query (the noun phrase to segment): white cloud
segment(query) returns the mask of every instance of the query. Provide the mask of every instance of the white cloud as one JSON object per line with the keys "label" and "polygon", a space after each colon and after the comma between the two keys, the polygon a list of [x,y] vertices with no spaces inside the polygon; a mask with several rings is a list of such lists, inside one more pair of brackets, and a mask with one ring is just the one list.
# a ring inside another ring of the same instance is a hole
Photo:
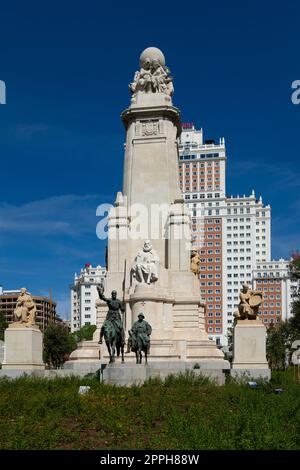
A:
{"label": "white cloud", "polygon": [[[274,182],[278,180],[280,185],[280,190],[283,191],[292,189],[296,188],[300,186],[300,173],[293,168],[289,168],[285,165],[281,164],[277,164],[256,160],[243,160],[241,159],[235,163],[234,168],[234,175],[242,175],[254,173],[259,176],[259,179],[263,177],[266,185],[269,182],[270,185],[274,186]],[[254,184],[255,186],[255,179]]]}
{"label": "white cloud", "polygon": [[15,136],[17,139],[24,140],[29,140],[36,135],[44,132],[49,130],[50,128],[47,124],[41,123],[30,123],[32,124],[25,123],[21,123],[16,125],[15,132]]}
{"label": "white cloud", "polygon": [[85,233],[90,233],[92,225],[96,228],[96,224],[98,220],[96,216],[96,209],[98,205],[108,200],[109,196],[97,195],[86,195],[82,196],[76,195],[63,195],[35,201],[17,206],[4,203],[0,204],[0,235],[7,234],[13,235],[20,234],[37,236],[46,235],[67,235],[75,237]]}

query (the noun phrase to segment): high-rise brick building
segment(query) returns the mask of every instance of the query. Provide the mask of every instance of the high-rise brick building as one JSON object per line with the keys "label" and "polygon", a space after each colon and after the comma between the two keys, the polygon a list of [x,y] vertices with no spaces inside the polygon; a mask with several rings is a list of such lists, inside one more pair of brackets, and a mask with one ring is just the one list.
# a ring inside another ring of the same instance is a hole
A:
{"label": "high-rise brick building", "polygon": [[[249,195],[228,196],[226,190],[226,171],[227,157],[224,137],[217,142],[210,140],[203,140],[203,129],[196,130],[192,123],[183,123],[179,143],[179,181],[185,200],[190,212],[192,225],[193,249],[198,250],[201,260],[199,279],[200,294],[206,303],[205,323],[208,335],[224,346],[227,342],[227,331],[233,324],[233,314],[239,302],[241,283],[246,282],[251,285],[257,285],[254,281],[261,270],[267,273],[274,266],[284,262],[286,267],[288,261],[271,261],[271,209],[269,205],[264,205],[261,197],[257,198],[253,189]],[[281,301],[281,307],[277,309],[272,321],[281,318],[286,319],[290,314],[290,303]],[[286,283],[286,297],[290,296],[290,283]],[[266,324],[271,321],[271,316],[267,315],[264,320]]]}

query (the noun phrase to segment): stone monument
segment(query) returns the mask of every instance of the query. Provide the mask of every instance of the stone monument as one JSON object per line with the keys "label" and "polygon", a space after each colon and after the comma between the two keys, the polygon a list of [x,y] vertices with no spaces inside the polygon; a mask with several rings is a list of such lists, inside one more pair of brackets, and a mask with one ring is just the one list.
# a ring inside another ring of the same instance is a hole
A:
{"label": "stone monument", "polygon": [[266,357],[266,328],[257,316],[259,308],[263,300],[263,295],[261,292],[252,290],[247,284],[243,284],[240,294],[240,301],[238,309],[235,313],[235,323],[233,337],[233,358],[231,375],[238,378],[244,376],[256,379],[261,378],[269,380],[271,376]]}
{"label": "stone monument", "polygon": [[[133,82],[129,86],[131,97],[130,107],[121,114],[126,132],[123,184],[123,191],[117,194],[115,205],[108,215],[108,241],[107,260],[108,268],[106,286],[108,291],[115,290],[124,292],[125,314],[125,331],[131,328],[142,311],[152,327],[149,369],[176,371],[191,368],[197,362],[203,371],[209,371],[220,376],[224,369],[229,369],[229,363],[224,360],[224,355],[206,335],[204,321],[204,303],[200,299],[199,281],[191,271],[191,243],[190,218],[179,187],[178,174],[178,152],[177,139],[181,132],[180,111],[171,103],[174,91],[173,80],[166,65],[163,53],[155,47],[149,47],[143,51],[140,57],[140,70],[135,73]],[[101,327],[106,317],[106,305],[100,298],[97,302],[97,328]],[[107,360],[107,352],[103,346],[101,352],[102,359]],[[126,357],[126,362],[135,360],[133,354]],[[137,225],[142,228],[137,235]]]}
{"label": "stone monument", "polygon": [[44,370],[45,366],[43,362],[43,350],[42,333],[35,321],[36,317],[36,306],[32,296],[28,293],[26,288],[22,288],[14,312],[15,322],[11,323],[5,331],[5,347],[4,360],[2,366],[2,370],[16,370],[26,372],[31,372],[39,370]]}

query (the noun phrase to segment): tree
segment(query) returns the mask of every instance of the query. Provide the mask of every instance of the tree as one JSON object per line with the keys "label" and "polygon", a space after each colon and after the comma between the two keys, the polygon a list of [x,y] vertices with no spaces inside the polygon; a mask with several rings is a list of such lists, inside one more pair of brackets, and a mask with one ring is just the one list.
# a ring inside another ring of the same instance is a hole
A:
{"label": "tree", "polygon": [[292,336],[292,340],[295,340],[300,339],[300,300],[296,300],[293,302],[292,309],[292,317],[288,320]]}
{"label": "tree", "polygon": [[[286,321],[278,323],[274,326],[270,327],[267,332],[267,354],[268,360],[272,369],[282,369],[286,367],[286,359],[290,360],[292,353],[291,344],[292,346],[293,341],[300,339],[300,301],[299,299],[300,293],[299,288],[292,306],[292,316]],[[300,255],[297,253],[292,256],[290,264],[290,274],[292,280],[300,281]]]}
{"label": "tree", "polygon": [[291,342],[300,339],[300,287],[299,289],[300,283],[300,257],[298,253],[294,254],[290,266],[291,276],[292,280],[298,281],[298,290],[295,294],[293,303],[292,308],[292,315],[288,322],[290,329],[291,338]]}
{"label": "tree", "polygon": [[289,320],[278,323],[274,326],[270,326],[267,332],[267,357],[272,369],[284,369],[286,365],[286,359],[290,360],[293,351],[291,348],[293,341],[300,339],[300,300],[293,301],[292,315]]}
{"label": "tree", "polygon": [[68,358],[70,354],[77,346],[76,340],[74,338],[69,332],[67,327],[65,325],[58,323],[51,323],[47,328],[44,334],[44,359],[46,363],[50,366],[57,367],[61,366]]}
{"label": "tree", "polygon": [[6,321],[6,320],[5,316],[3,312],[0,312],[0,340],[4,341],[4,332],[8,325]]}
{"label": "tree", "polygon": [[93,339],[93,335],[96,329],[96,325],[85,325],[79,330],[71,334],[75,338],[76,342],[84,341],[88,341]]}
{"label": "tree", "polygon": [[288,349],[289,339],[289,327],[288,322],[281,322],[274,325],[272,323],[267,332],[267,343],[266,347],[267,351],[267,358],[271,369],[276,370],[282,370],[286,368],[286,354]]}
{"label": "tree", "polygon": [[290,270],[292,278],[292,279],[297,280],[299,280],[300,278],[300,256],[297,252],[296,254],[293,254],[292,259],[290,263]]}

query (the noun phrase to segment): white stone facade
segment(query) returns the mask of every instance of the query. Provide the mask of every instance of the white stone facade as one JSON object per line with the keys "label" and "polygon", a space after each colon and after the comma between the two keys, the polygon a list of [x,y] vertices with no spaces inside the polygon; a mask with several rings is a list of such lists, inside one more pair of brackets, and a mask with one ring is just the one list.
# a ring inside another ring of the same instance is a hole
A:
{"label": "white stone facade", "polygon": [[92,325],[96,325],[96,300],[99,298],[97,290],[97,286],[101,284],[105,286],[106,269],[100,266],[94,267],[87,263],[84,268],[82,268],[79,275],[75,274],[74,279],[74,284],[70,286],[71,292],[71,332],[77,331],[83,326],[91,324]]}

